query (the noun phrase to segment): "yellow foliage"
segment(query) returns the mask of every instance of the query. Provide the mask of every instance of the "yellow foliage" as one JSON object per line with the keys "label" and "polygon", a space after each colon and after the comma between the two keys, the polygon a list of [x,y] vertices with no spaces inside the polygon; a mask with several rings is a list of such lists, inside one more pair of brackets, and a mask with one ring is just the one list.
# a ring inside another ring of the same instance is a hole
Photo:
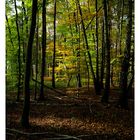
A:
{"label": "yellow foliage", "polygon": [[52,77],[50,77],[44,76],[44,80],[48,81],[52,81]]}

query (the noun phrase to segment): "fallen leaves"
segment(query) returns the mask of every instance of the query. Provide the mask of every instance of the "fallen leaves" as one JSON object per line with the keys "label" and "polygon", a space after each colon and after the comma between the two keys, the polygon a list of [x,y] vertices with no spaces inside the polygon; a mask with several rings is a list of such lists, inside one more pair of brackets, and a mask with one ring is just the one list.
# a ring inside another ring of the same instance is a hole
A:
{"label": "fallen leaves", "polygon": [[[83,137],[86,135],[104,135],[102,134],[117,135],[114,137],[119,137],[119,140],[132,139],[133,139],[134,133],[134,111],[132,110],[123,110],[114,106],[115,102],[111,102],[109,108],[105,108],[104,105],[102,105],[100,101],[100,97],[93,96],[92,94],[87,94],[87,96],[82,93],[84,95],[80,95],[79,98],[72,97],[66,96],[60,96],[60,95],[56,98],[53,98],[52,94],[51,92],[48,100],[46,100],[46,103],[41,104],[35,103],[37,104],[31,104],[30,120],[31,126],[29,130],[26,131],[29,132],[40,132],[44,131],[53,132],[61,134],[73,135],[76,136],[80,135],[84,135]],[[7,102],[7,121],[6,125],[10,128],[14,128],[18,130],[23,130],[20,125],[20,120],[22,109],[22,103],[17,104],[13,102],[14,103]],[[90,106],[92,110],[92,115],[89,108],[89,103],[91,104]],[[57,95],[53,94],[56,97]]]}

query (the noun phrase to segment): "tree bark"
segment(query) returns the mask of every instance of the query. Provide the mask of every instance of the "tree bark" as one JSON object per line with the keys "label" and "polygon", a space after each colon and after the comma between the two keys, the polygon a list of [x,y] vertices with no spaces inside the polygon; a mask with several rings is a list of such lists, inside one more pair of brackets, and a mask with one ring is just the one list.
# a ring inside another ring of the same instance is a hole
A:
{"label": "tree bark", "polygon": [[96,56],[96,77],[98,92],[96,93],[100,94],[100,90],[101,90],[100,86],[100,82],[98,81],[100,81],[99,76],[99,56],[98,43],[98,14],[97,16],[98,8],[98,4],[97,0],[95,1],[96,13],[96,51],[97,49]]}
{"label": "tree bark", "polygon": [[[77,65],[78,69],[77,78],[77,84],[78,82],[77,86],[80,87],[82,87],[81,81],[80,68],[80,27],[77,25],[76,15],[75,11],[74,13],[75,27],[76,33],[78,33],[79,32],[79,38],[77,39],[78,45],[77,44],[78,47],[76,49],[77,53],[76,58],[77,56]],[[78,10],[77,12],[77,16],[78,16]],[[79,31],[78,29],[78,26],[79,27]],[[78,18],[79,17],[77,17],[77,18]]]}
{"label": "tree bark", "polygon": [[[28,20],[27,13],[25,7],[24,1],[22,0],[22,6],[24,17],[23,23],[24,25],[24,21],[25,19],[26,31],[26,39],[22,39],[24,40],[23,45],[24,45],[23,48],[23,62],[25,62],[25,57],[26,53],[25,55],[26,51],[25,51],[27,47],[28,35]],[[27,40],[27,41],[26,42],[26,40]]]}
{"label": "tree bark", "polygon": [[29,126],[29,119],[30,103],[30,87],[29,83],[30,83],[31,70],[32,54],[32,48],[34,36],[36,23],[36,19],[37,5],[37,0],[33,0],[32,7],[32,17],[30,31],[29,39],[28,44],[26,58],[25,69],[25,73],[24,88],[24,104],[23,111],[21,119],[21,125],[26,128],[30,127]]}
{"label": "tree bark", "polygon": [[55,57],[56,51],[56,0],[54,0],[54,44],[53,57],[53,62],[52,75],[52,87],[55,88],[55,59],[56,55]]}
{"label": "tree bark", "polygon": [[[35,63],[36,68],[35,72],[36,71],[35,79],[37,82],[38,79],[38,52],[39,48],[38,50],[39,44],[38,31],[39,17],[39,12],[37,9],[37,19],[36,32],[36,63],[35,61],[36,65]],[[37,93],[37,83],[36,81],[35,84],[35,94],[34,98],[36,101],[37,97],[36,99]]]}
{"label": "tree bark", "polygon": [[119,29],[120,35],[120,40],[119,45],[120,51],[119,49],[120,56],[122,53],[122,49],[121,48],[122,44],[121,46],[122,42],[122,35],[123,23],[124,9],[124,0],[122,0],[122,5],[121,6],[122,12],[121,13],[121,17],[120,30]]}
{"label": "tree bark", "polygon": [[46,0],[43,0],[42,16],[42,25],[43,23],[42,30],[42,60],[41,75],[41,82],[40,95],[39,99],[42,100],[44,100],[44,87],[43,84],[44,86],[44,81],[45,69],[45,65],[46,61],[45,63],[46,56],[45,58],[46,54]]}
{"label": "tree bark", "polygon": [[6,16],[7,26],[9,31],[11,44],[14,49],[14,45],[11,35],[12,37],[11,29],[9,24],[8,17],[9,16],[5,15]]}
{"label": "tree bark", "polygon": [[101,60],[101,74],[100,78],[101,76],[100,81],[100,86],[102,90],[104,87],[103,78],[104,80],[104,74],[105,60],[105,41],[104,34],[105,36],[104,31],[104,19],[103,17],[103,21],[102,25],[103,23],[102,28],[102,51],[101,55],[102,53]]}
{"label": "tree bark", "polygon": [[20,35],[19,30],[18,17],[18,13],[17,9],[16,0],[14,0],[15,9],[16,13],[16,25],[18,37],[18,91],[17,96],[17,100],[18,102],[20,97],[20,93],[21,79],[21,62],[20,55],[21,57],[20,53],[21,51],[20,40]]}
{"label": "tree bark", "polygon": [[122,108],[128,108],[128,90],[127,92],[128,87],[127,89],[128,83],[128,72],[129,68],[130,64],[129,66],[130,57],[131,43],[132,27],[132,7],[133,5],[132,0],[129,0],[128,3],[129,7],[128,16],[127,33],[126,44],[125,53],[124,51],[124,56],[121,68],[121,88],[122,92],[120,98],[120,104]]}
{"label": "tree bark", "polygon": [[107,0],[102,1],[104,2],[104,8],[105,22],[106,36],[106,69],[105,82],[105,86],[104,93],[101,100],[103,102],[108,103],[109,98],[110,86],[110,43],[109,34],[110,30],[109,32],[110,27],[108,26],[111,26],[107,23],[111,21],[108,20],[108,15],[109,17],[107,6],[108,8],[107,1]]}
{"label": "tree bark", "polygon": [[84,39],[85,39],[86,48],[89,60],[90,69],[91,71],[94,84],[96,94],[98,94],[99,90],[98,92],[97,83],[97,82],[93,68],[91,56],[89,51],[89,47],[88,43],[87,36],[85,28],[85,24],[84,24],[82,11],[80,5],[79,0],[77,0],[77,2],[80,14],[81,18],[81,22],[83,30]]}

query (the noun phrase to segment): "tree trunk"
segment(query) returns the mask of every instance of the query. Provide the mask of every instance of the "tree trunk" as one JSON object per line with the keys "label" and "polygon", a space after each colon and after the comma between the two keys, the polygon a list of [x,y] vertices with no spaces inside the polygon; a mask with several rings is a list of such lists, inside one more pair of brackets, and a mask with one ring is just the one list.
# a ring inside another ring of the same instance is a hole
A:
{"label": "tree trunk", "polygon": [[[98,81],[100,81],[99,76],[99,56],[98,43],[98,15],[97,15],[96,16],[96,51],[97,49],[96,56],[96,77],[98,92],[96,93],[100,94],[100,90],[101,90],[100,86],[100,82]],[[97,14],[98,11],[98,4],[97,0],[95,1],[96,13]]]}
{"label": "tree trunk", "polygon": [[46,56],[45,58],[46,54],[46,0],[43,0],[42,16],[42,25],[43,23],[42,30],[42,60],[41,75],[41,82],[40,95],[39,99],[42,100],[44,100],[44,82],[45,68],[45,62]]}
{"label": "tree trunk", "polygon": [[30,32],[28,44],[26,58],[25,69],[25,73],[24,88],[24,104],[23,111],[21,119],[21,125],[26,128],[30,127],[29,126],[29,119],[30,103],[30,88],[29,88],[30,86],[29,85],[31,73],[31,69],[32,55],[32,48],[34,36],[36,23],[36,19],[37,5],[37,0],[33,0],[32,7],[32,19],[31,23]]}
{"label": "tree trunk", "polygon": [[[77,84],[78,82],[77,86],[80,87],[82,87],[81,81],[80,68],[80,26],[78,31],[78,27],[76,17],[76,13],[74,12],[75,28],[77,34],[79,31],[79,38],[77,39],[78,45],[78,47],[76,49],[77,53],[76,58],[77,56],[77,65],[78,69],[77,78]],[[77,16],[78,16],[78,12],[77,11]],[[78,17],[77,17],[77,18],[78,18]]]}
{"label": "tree trunk", "polygon": [[106,68],[105,83],[105,88],[104,93],[102,97],[102,102],[108,103],[109,98],[110,86],[110,44],[109,35],[109,31],[110,27],[108,26],[111,26],[107,23],[109,22],[108,17],[109,14],[108,13],[107,6],[108,8],[107,2],[106,0],[102,1],[104,2],[104,8],[105,22],[106,36]]}
{"label": "tree trunk", "polygon": [[133,5],[132,0],[129,0],[128,4],[129,6],[128,18],[127,31],[126,46],[124,54],[124,56],[121,68],[121,88],[122,92],[120,98],[120,104],[122,108],[128,108],[128,93],[127,89],[128,81],[128,71],[130,64],[129,66],[130,57],[131,43],[132,27],[132,7]]}
{"label": "tree trunk", "polygon": [[89,60],[90,69],[91,71],[94,84],[96,94],[100,93],[99,92],[97,87],[97,85],[98,87],[97,82],[93,68],[92,63],[91,55],[90,55],[88,42],[86,32],[84,23],[83,18],[82,11],[80,5],[79,0],[77,0],[77,2],[80,14],[81,18],[81,22],[83,30],[84,39],[85,39],[86,48]]}
{"label": "tree trunk", "polygon": [[24,17],[23,24],[24,26],[24,19],[26,23],[25,22],[26,27],[26,31],[27,35],[26,34],[26,38],[27,39],[23,38],[24,41],[23,42],[23,62],[25,62],[25,57],[26,53],[25,55],[26,51],[25,50],[27,46],[27,41],[25,40],[28,40],[28,29],[27,28],[28,24],[28,20],[25,7],[24,2],[23,0],[22,3],[22,7],[24,16],[22,17]]}
{"label": "tree trunk", "polygon": [[119,49],[120,56],[122,54],[121,45],[122,47],[121,43],[122,45],[122,35],[123,23],[124,9],[124,0],[122,0],[122,5],[121,6],[122,12],[121,13],[121,17],[120,30],[119,29],[120,35],[120,40],[119,45],[120,51]]}
{"label": "tree trunk", "polygon": [[20,97],[20,93],[21,79],[21,63],[20,54],[21,50],[20,41],[20,35],[19,30],[18,17],[18,13],[17,9],[16,0],[14,0],[16,15],[16,25],[18,37],[18,91],[17,96],[17,100],[18,102]]}
{"label": "tree trunk", "polygon": [[100,81],[100,86],[102,90],[104,87],[103,78],[104,80],[104,74],[105,60],[105,43],[104,34],[105,36],[104,31],[104,17],[103,19],[102,32],[102,53],[100,54],[102,54],[101,58],[102,56],[101,61],[101,74],[100,78],[101,76]]}
{"label": "tree trunk", "polygon": [[55,59],[56,55],[55,57],[56,49],[56,0],[54,0],[54,44],[53,57],[53,62],[52,75],[52,87],[55,88]]}
{"label": "tree trunk", "polygon": [[[37,82],[38,81],[38,48],[39,44],[38,35],[38,31],[39,17],[39,12],[37,9],[37,19],[36,32],[36,63],[35,61],[36,65],[35,63],[36,68],[35,72],[36,71],[35,79],[36,79]],[[36,101],[37,97],[36,99],[37,91],[37,83],[36,81],[35,83],[35,94],[34,98]]]}
{"label": "tree trunk", "polygon": [[9,31],[11,44],[14,49],[14,44],[12,39],[12,35],[11,30],[8,19],[8,17],[9,16],[5,15],[6,16],[7,26]]}

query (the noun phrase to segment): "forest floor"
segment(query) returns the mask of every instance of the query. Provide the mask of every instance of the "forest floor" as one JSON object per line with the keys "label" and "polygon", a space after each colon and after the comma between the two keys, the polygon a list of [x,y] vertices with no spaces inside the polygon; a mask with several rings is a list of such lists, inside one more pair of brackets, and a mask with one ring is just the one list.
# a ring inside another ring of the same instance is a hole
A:
{"label": "forest floor", "polygon": [[102,104],[100,101],[102,96],[98,96],[93,93],[93,89],[91,88],[87,92],[87,88],[83,88],[77,89],[71,88],[69,89],[64,89],[62,90],[58,89],[54,90],[46,89],[45,94],[46,100],[41,102],[42,101],[37,101],[33,100],[33,95],[31,95],[30,116],[30,127],[27,129],[21,127],[20,120],[22,112],[23,106],[23,96],[20,102],[15,101],[16,97],[16,93],[12,92],[8,92],[6,96],[6,140],[64,140],[62,139],[69,140],[113,140],[134,140],[134,100],[129,98],[129,109],[125,110],[117,107],[118,97],[119,93],[118,90],[112,89],[111,91],[109,104]]}

